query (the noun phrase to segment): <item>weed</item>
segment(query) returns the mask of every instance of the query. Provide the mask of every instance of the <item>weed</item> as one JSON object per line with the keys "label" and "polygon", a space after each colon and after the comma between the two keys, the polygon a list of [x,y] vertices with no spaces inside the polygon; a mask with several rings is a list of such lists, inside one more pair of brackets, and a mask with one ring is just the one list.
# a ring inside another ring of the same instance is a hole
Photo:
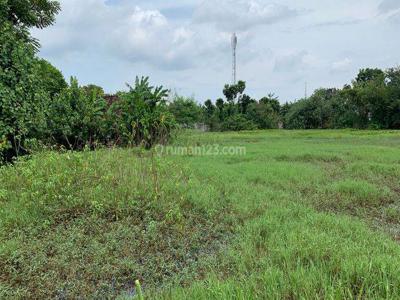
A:
{"label": "weed", "polygon": [[176,145],[199,145],[219,143],[224,146],[246,146],[246,156],[174,156],[152,157],[151,153],[132,149],[60,154],[44,153],[0,170],[0,298],[131,298],[136,296],[132,277],[142,282],[146,299],[398,299],[400,294],[400,249],[396,241],[400,235],[399,216],[399,174],[400,136],[398,132],[364,132],[347,130],[327,131],[271,131],[231,133],[185,133],[175,141]]}

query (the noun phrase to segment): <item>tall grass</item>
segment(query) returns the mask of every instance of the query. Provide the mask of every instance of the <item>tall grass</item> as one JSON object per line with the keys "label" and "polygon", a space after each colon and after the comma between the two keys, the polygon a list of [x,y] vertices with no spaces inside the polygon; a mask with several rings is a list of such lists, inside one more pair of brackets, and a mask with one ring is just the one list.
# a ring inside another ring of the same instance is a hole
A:
{"label": "tall grass", "polygon": [[399,236],[400,219],[395,217],[400,204],[400,184],[398,177],[400,170],[400,132],[347,131],[274,131],[253,133],[211,134],[188,135],[179,143],[199,145],[213,143],[235,146],[246,146],[248,154],[244,157],[176,157],[172,158],[188,165],[191,170],[201,178],[203,186],[212,186],[216,191],[221,189],[241,221],[229,250],[222,253],[210,269],[204,281],[195,283],[189,288],[176,287],[161,294],[164,299],[380,299],[400,299],[400,279],[397,274],[400,270],[400,247],[395,241]]}
{"label": "tall grass", "polygon": [[246,156],[156,156],[137,150],[104,150],[95,152],[59,154],[45,153],[0,171],[0,298],[14,297],[29,298],[42,297],[137,298],[134,280],[139,279],[146,299],[398,299],[400,294],[400,248],[396,241],[400,235],[400,133],[369,131],[275,131],[231,133],[185,133],[176,141],[176,145],[196,146],[218,144],[222,146],[246,146]]}
{"label": "tall grass", "polygon": [[134,279],[141,279],[144,289],[160,286],[179,273],[186,273],[188,278],[196,275],[193,270],[199,259],[205,256],[205,251],[218,248],[218,243],[231,226],[223,222],[219,216],[194,204],[186,195],[190,178],[184,169],[169,161],[165,161],[139,150],[121,150],[115,149],[95,152],[73,153],[43,153],[31,159],[1,169],[0,230],[0,298],[93,298],[115,297],[121,293],[134,294]]}

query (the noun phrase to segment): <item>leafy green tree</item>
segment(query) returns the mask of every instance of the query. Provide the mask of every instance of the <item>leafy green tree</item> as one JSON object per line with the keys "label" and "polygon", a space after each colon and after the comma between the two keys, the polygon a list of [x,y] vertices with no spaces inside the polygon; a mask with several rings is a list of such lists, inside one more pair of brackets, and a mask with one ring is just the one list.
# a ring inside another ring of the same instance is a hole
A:
{"label": "leafy green tree", "polygon": [[14,26],[19,27],[25,26],[30,27],[44,28],[51,25],[55,22],[55,17],[60,10],[60,6],[59,1],[49,0],[0,0],[1,15],[5,19],[11,22]]}
{"label": "leafy green tree", "polygon": [[82,87],[87,96],[90,96],[88,97],[95,95],[95,97],[99,97],[103,98],[105,95],[104,89],[102,87],[92,84],[90,84]]}
{"label": "leafy green tree", "polygon": [[63,145],[69,149],[82,149],[86,146],[93,148],[104,139],[104,130],[106,103],[102,97],[94,92],[89,95],[84,88],[80,87],[76,78],[71,78],[70,86],[61,93],[56,99],[52,101],[50,108],[50,112],[48,121],[53,139],[57,144]]}
{"label": "leafy green tree", "polygon": [[238,95],[244,94],[243,93],[246,88],[246,83],[243,81],[238,81],[238,83],[233,85],[228,85],[228,84],[224,86],[223,93],[229,103],[234,103],[235,99],[239,96]]}
{"label": "leafy green tree", "polygon": [[113,134],[113,139],[123,145],[144,145],[147,149],[158,143],[165,143],[171,137],[173,128],[176,128],[176,122],[173,116],[168,110],[166,103],[166,98],[169,92],[162,87],[154,87],[150,85],[148,77],[137,78],[133,87],[129,85],[129,92],[120,92],[118,95],[120,100],[114,103],[111,108],[109,113],[114,116],[112,128]]}
{"label": "leafy green tree", "polygon": [[228,116],[224,121],[222,124],[221,129],[224,131],[236,131],[253,130],[257,129],[257,125],[252,121],[247,119],[244,115],[240,114],[233,114],[235,115]]}
{"label": "leafy green tree", "polygon": [[31,143],[38,139],[43,138],[46,132],[46,117],[50,94],[46,87],[46,79],[40,79],[41,65],[35,58],[36,51],[39,45],[31,36],[29,32],[30,27],[43,28],[53,23],[60,8],[57,1],[42,0],[38,1],[30,0],[0,0],[0,160],[10,160],[13,156],[28,153]]}
{"label": "leafy green tree", "polygon": [[15,33],[18,37],[23,39],[37,50],[40,47],[39,42],[30,35],[29,29],[33,27],[42,29],[53,24],[57,15],[61,8],[60,7],[59,1],[51,0],[0,0],[0,23],[2,27],[6,23],[12,26]]}
{"label": "leafy green tree", "polygon": [[390,100],[389,108],[389,128],[400,129],[400,66],[395,68],[390,68],[387,72],[387,82],[388,96]]}
{"label": "leafy green tree", "polygon": [[216,100],[216,106],[218,109],[218,116],[220,121],[222,122],[224,119],[224,108],[225,104],[223,99],[220,98]]}
{"label": "leafy green tree", "polygon": [[309,99],[304,99],[291,105],[285,116],[285,128],[301,128],[305,129],[316,128],[374,128],[378,129],[393,128],[397,128],[398,124],[399,92],[396,75],[388,70],[386,73],[378,69],[365,69],[360,71],[352,86],[346,85],[342,90],[334,89],[317,89]]}
{"label": "leafy green tree", "polygon": [[[186,128],[193,128],[195,124],[200,122],[202,118],[202,110],[200,106],[196,102],[193,98],[187,98],[176,94],[173,100],[168,107],[169,111],[173,114],[178,124]],[[211,114],[212,116],[212,111]]]}
{"label": "leafy green tree", "polygon": [[36,59],[35,68],[35,73],[38,78],[41,82],[42,87],[45,91],[49,93],[50,97],[53,98],[57,95],[61,93],[64,89],[68,87],[63,75],[60,71],[44,59]]}
{"label": "leafy green tree", "polygon": [[248,106],[252,103],[253,103],[257,102],[249,96],[245,94],[240,97],[238,105],[239,107],[239,112],[243,114],[246,114]]}
{"label": "leafy green tree", "polygon": [[291,104],[290,105],[287,101],[285,104],[281,106],[280,113],[280,117],[283,118],[284,118],[284,117],[288,112],[290,110]]}
{"label": "leafy green tree", "polygon": [[332,94],[332,97],[327,98],[326,103],[328,107],[326,113],[329,114],[329,122],[325,123],[327,128],[353,128],[357,127],[358,119],[357,108],[354,104],[352,100],[354,97],[354,92],[350,86],[346,87],[346,86],[341,90],[335,90],[335,93]]}
{"label": "leafy green tree", "polygon": [[376,68],[376,69],[367,68],[365,69],[361,69],[358,74],[355,80],[354,84],[356,85],[360,85],[365,84],[372,81],[379,81],[383,82],[385,79],[385,75],[384,71],[381,70]]}
{"label": "leafy green tree", "polygon": [[268,94],[268,96],[260,99],[259,102],[262,103],[269,105],[274,111],[275,112],[279,114],[280,112],[281,107],[280,105],[279,98],[277,97],[273,94]]}
{"label": "leafy green tree", "polygon": [[12,25],[5,21],[0,28],[0,154],[0,159],[4,160],[8,160],[12,157],[27,153],[29,152],[29,143],[34,139],[41,137],[45,131],[46,117],[46,111],[49,100],[49,95],[41,88],[42,83],[36,73],[35,64],[35,50],[33,44],[27,43],[24,38],[17,34]]}
{"label": "leafy green tree", "polygon": [[210,99],[206,100],[204,104],[205,110],[206,115],[208,118],[212,116],[215,110],[215,107]]}
{"label": "leafy green tree", "polygon": [[383,81],[377,80],[371,80],[363,85],[362,87],[356,87],[357,94],[359,101],[363,107],[365,122],[369,127],[382,129],[389,128],[390,100],[387,94],[387,90],[386,86]]}
{"label": "leafy green tree", "polygon": [[225,110],[228,116],[231,116],[237,113],[239,109],[236,102],[237,99],[238,104],[241,100],[242,95],[246,87],[246,83],[243,81],[238,81],[238,83],[236,84],[231,85],[227,84],[224,86],[223,93],[225,96],[227,100],[228,105],[227,103]]}
{"label": "leafy green tree", "polygon": [[288,129],[309,129],[322,128],[323,121],[321,118],[321,114],[319,104],[317,99],[313,99],[309,98],[310,99],[302,99],[291,105],[291,107],[289,111],[285,117],[285,124]]}
{"label": "leafy green tree", "polygon": [[256,124],[259,129],[274,129],[279,127],[280,115],[274,109],[271,104],[263,102],[255,102],[250,104],[246,113],[246,117],[254,123]]}
{"label": "leafy green tree", "polygon": [[386,94],[387,90],[385,72],[379,69],[361,69],[353,84],[353,89],[354,91],[352,101],[357,109],[358,118],[357,127],[362,128],[370,127],[377,128],[388,128],[390,120],[389,112],[390,100]]}
{"label": "leafy green tree", "polygon": [[214,131],[218,131],[220,128],[219,111],[218,107],[215,106],[210,99],[209,99],[205,101],[203,109],[204,111],[204,123],[208,126],[209,130]]}

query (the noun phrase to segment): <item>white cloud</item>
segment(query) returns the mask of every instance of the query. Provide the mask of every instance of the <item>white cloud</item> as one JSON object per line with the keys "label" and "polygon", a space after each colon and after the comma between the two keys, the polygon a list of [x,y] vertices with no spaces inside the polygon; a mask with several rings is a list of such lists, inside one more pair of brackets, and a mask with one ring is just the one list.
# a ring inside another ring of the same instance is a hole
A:
{"label": "white cloud", "polygon": [[296,16],[298,12],[284,5],[272,3],[273,4],[266,4],[260,1],[254,0],[247,1],[243,0],[204,0],[196,10],[194,16],[194,21],[198,23],[210,23],[215,25],[220,29],[226,31],[244,31],[259,25],[265,25],[275,23],[288,18]]}
{"label": "white cloud", "polygon": [[343,60],[338,60],[340,61],[333,62],[331,67],[332,71],[340,72],[347,71],[349,70],[352,64],[352,60],[348,58],[344,58]]}
{"label": "white cloud", "polygon": [[274,71],[279,72],[301,72],[311,68],[316,67],[319,63],[318,59],[304,50],[298,51],[282,55],[278,55],[275,60]]}
{"label": "white cloud", "polygon": [[391,12],[391,11],[400,9],[400,1],[398,0],[383,0],[380,4],[378,8],[380,12],[385,13]]}
{"label": "white cloud", "polygon": [[351,81],[359,68],[372,67],[386,68],[398,64],[400,41],[397,37],[400,23],[399,0],[338,0],[334,1],[300,0],[112,0],[61,0],[62,10],[55,25],[44,30],[33,30],[34,34],[42,43],[41,55],[61,69],[66,76],[75,75],[84,83],[95,83],[103,86],[109,93],[125,87],[124,83],[131,80],[136,75],[147,75],[155,82],[189,95],[196,94],[199,101],[220,98],[223,85],[231,80],[231,63],[230,36],[233,30],[238,30],[238,77],[247,81],[247,93],[256,98],[260,98],[269,92],[274,92],[283,101],[290,101],[304,94],[304,80],[308,82],[310,88],[340,86]]}
{"label": "white cloud", "polygon": [[184,69],[193,67],[198,60],[197,57],[205,52],[213,53],[215,57],[222,42],[214,42],[219,33],[213,32],[199,32],[195,27],[188,24],[178,24],[171,22],[157,9],[145,9],[130,4],[116,5],[108,5],[102,0],[90,0],[86,1],[70,0],[62,0],[62,11],[58,19],[56,26],[44,31],[35,30],[34,34],[43,42],[45,54],[65,58],[76,52],[102,53],[114,57],[119,57],[128,64],[145,63],[161,69]]}

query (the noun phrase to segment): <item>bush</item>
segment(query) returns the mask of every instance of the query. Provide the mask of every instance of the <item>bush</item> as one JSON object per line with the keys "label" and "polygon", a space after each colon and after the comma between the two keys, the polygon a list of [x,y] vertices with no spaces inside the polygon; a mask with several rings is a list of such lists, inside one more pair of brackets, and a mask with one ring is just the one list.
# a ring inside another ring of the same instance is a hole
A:
{"label": "bush", "polygon": [[172,115],[168,111],[165,101],[168,92],[161,87],[154,88],[149,85],[148,78],[137,79],[134,87],[130,87],[130,91],[119,93],[119,100],[108,108],[103,89],[94,85],[80,87],[76,79],[72,77],[70,87],[66,83],[62,73],[45,60],[36,57],[36,52],[40,45],[30,34],[29,29],[33,27],[43,28],[53,23],[60,8],[58,1],[51,0],[35,1],[0,1],[0,162],[10,161],[17,156],[31,153],[34,147],[45,144],[49,146],[63,146],[69,149],[82,149],[87,146],[93,148],[100,143],[110,143],[124,145],[143,145],[149,149],[154,143],[166,142],[176,124]]}
{"label": "bush", "polygon": [[245,118],[243,115],[239,114],[235,114],[235,115],[230,116],[223,122],[222,126],[222,130],[225,131],[238,131],[249,130],[253,130],[257,129],[257,125],[255,124],[251,121]]}
{"label": "bush", "polygon": [[202,110],[200,106],[196,102],[193,98],[186,98],[181,96],[175,95],[172,103],[168,107],[169,111],[173,114],[176,120],[179,125],[185,128],[193,128],[196,124],[200,122],[202,118]]}
{"label": "bush", "polygon": [[46,130],[46,112],[49,102],[49,94],[43,89],[43,85],[41,80],[37,73],[35,57],[35,47],[10,24],[3,21],[0,30],[0,160],[11,160],[12,157],[24,154],[29,153],[29,140],[42,138]]}
{"label": "bush", "polygon": [[259,129],[275,129],[279,127],[279,122],[280,118],[278,114],[271,106],[271,105],[262,102],[258,103],[253,103],[249,105],[246,115],[248,119],[253,121]]}
{"label": "bush", "polygon": [[148,77],[142,77],[140,80],[137,76],[134,87],[128,85],[130,92],[122,92],[118,94],[119,100],[112,105],[109,112],[109,117],[111,120],[111,126],[112,138],[121,145],[142,145],[148,149],[157,143],[166,143],[172,135],[172,130],[176,128],[176,123],[174,117],[168,110],[166,103],[167,91],[162,86],[158,87],[154,87],[150,86]]}
{"label": "bush", "polygon": [[[13,166],[0,168],[0,299],[115,299],[120,295],[129,292],[135,279],[139,279],[146,285],[146,289],[157,288],[185,274],[180,280],[186,281],[195,276],[198,264],[207,259],[211,251],[217,251],[221,242],[229,233],[229,224],[219,214],[203,209],[199,201],[194,201],[186,190],[193,184],[189,172],[172,162],[135,149],[115,149],[111,151],[105,149],[91,152],[71,152],[63,154],[47,152],[36,155],[28,161],[20,160]],[[219,203],[223,211],[230,211],[227,205]]]}
{"label": "bush", "polygon": [[89,94],[86,89],[79,87],[77,79],[71,78],[70,86],[61,93],[52,103],[50,107],[49,120],[49,129],[51,133],[53,143],[67,147],[69,149],[82,149],[86,146],[92,148],[97,144],[104,141],[104,128],[106,107],[106,103],[97,89],[93,89]]}

